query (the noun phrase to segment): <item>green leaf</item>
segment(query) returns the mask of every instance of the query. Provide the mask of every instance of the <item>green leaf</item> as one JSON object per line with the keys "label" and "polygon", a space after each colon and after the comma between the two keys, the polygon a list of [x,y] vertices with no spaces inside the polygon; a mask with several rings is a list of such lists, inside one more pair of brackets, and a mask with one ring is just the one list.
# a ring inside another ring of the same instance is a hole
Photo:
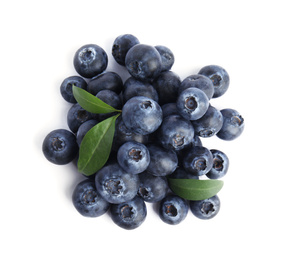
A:
{"label": "green leaf", "polygon": [[220,191],[223,186],[223,181],[219,180],[208,180],[186,179],[176,179],[168,178],[169,186],[174,193],[183,198],[189,200],[202,200],[207,199],[215,195]]}
{"label": "green leaf", "polygon": [[107,161],[109,157],[113,141],[114,134],[115,130],[115,122],[117,118],[120,114],[111,117],[97,124],[87,132],[82,141],[80,146],[79,155],[78,166],[78,170],[85,175],[88,176],[93,174],[103,167]]}
{"label": "green leaf", "polygon": [[106,113],[117,112],[121,112],[121,110],[118,110],[107,104],[95,96],[91,94],[85,90],[80,88],[73,85],[73,94],[76,100],[82,108],[83,108],[89,112],[94,113]]}

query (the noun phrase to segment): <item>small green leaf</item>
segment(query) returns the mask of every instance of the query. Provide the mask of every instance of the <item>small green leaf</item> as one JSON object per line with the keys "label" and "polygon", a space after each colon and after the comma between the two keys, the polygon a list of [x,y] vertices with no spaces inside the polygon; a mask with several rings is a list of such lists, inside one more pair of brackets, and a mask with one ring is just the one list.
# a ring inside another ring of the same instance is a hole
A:
{"label": "small green leaf", "polygon": [[207,199],[215,195],[220,191],[223,186],[223,181],[219,180],[208,180],[186,179],[176,179],[168,178],[169,186],[174,193],[183,198],[189,200],[202,200]]}
{"label": "small green leaf", "polygon": [[88,176],[93,174],[103,167],[107,161],[109,157],[113,141],[114,134],[115,130],[115,122],[117,118],[120,114],[111,117],[97,124],[87,132],[82,141],[80,146],[79,155],[78,166],[78,170],[85,175]]}
{"label": "small green leaf", "polygon": [[73,85],[73,94],[76,100],[82,108],[83,108],[89,112],[94,113],[106,113],[117,112],[121,112],[121,110],[118,110],[107,104],[95,96],[91,94],[85,90],[80,88]]}

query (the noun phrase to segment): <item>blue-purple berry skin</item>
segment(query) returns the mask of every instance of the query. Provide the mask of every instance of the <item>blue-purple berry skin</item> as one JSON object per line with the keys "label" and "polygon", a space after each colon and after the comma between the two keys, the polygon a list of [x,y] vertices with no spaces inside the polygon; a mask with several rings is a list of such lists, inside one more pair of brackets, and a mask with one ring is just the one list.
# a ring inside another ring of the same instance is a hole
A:
{"label": "blue-purple berry skin", "polygon": [[229,87],[230,81],[229,75],[225,69],[220,66],[216,65],[209,65],[209,66],[202,67],[198,73],[199,74],[206,76],[211,79],[212,82],[214,87],[214,91],[213,98],[216,98],[221,96],[227,91]]}
{"label": "blue-purple berry skin", "polygon": [[229,166],[229,159],[225,153],[219,150],[215,149],[211,149],[210,152],[212,153],[213,157],[213,166],[209,172],[205,175],[210,179],[219,179],[225,176],[228,170]]}
{"label": "blue-purple berry skin", "polygon": [[220,130],[217,134],[217,138],[218,137],[223,140],[230,141],[235,139],[239,137],[242,133],[244,129],[245,123],[243,118],[239,112],[233,109],[222,109],[220,111],[223,117],[223,124]]}
{"label": "blue-purple berry skin", "polygon": [[190,208],[193,215],[200,219],[206,220],[215,217],[218,213],[220,209],[220,201],[218,196],[216,195],[212,197],[204,200],[196,201],[190,201]]}
{"label": "blue-purple berry skin", "polygon": [[102,198],[100,194],[97,192],[95,184],[93,180],[87,179],[83,181],[79,183],[78,183],[73,192],[72,199],[74,207],[75,207],[80,214],[86,217],[98,217],[102,215],[107,212],[110,206],[110,204]]}
{"label": "blue-purple berry skin", "polygon": [[201,90],[196,88],[188,88],[180,93],[178,97],[176,102],[178,111],[181,116],[188,120],[196,120],[202,117],[206,112],[209,106],[209,100],[205,93]]}
{"label": "blue-purple berry skin", "polygon": [[74,61],[74,67],[78,74],[85,78],[92,78],[101,73],[107,68],[108,62],[108,57],[105,51],[99,46],[95,44],[88,44],[79,48],[75,53],[73,63]]}

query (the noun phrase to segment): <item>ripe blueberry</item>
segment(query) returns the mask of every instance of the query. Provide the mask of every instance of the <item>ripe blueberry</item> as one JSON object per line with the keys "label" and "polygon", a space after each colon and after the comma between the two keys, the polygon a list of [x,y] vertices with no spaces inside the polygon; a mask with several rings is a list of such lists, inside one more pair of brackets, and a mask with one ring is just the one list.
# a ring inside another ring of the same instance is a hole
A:
{"label": "ripe blueberry", "polygon": [[43,153],[46,158],[46,159],[55,164],[62,165],[66,164],[70,162],[75,159],[78,153],[78,146],[77,144],[75,135],[69,131],[64,129],[58,129],[49,133],[45,138],[42,145],[42,149]]}
{"label": "ripe blueberry", "polygon": [[150,156],[149,151],[145,145],[137,142],[131,141],[124,143],[119,149],[117,153],[117,160],[119,164],[124,170],[125,171],[129,173],[136,174],[140,173],[146,170],[150,162]]}
{"label": "ripe blueberry", "polygon": [[60,87],[60,92],[62,96],[67,102],[71,103],[75,103],[77,102],[73,95],[72,88],[73,84],[74,85],[85,90],[87,89],[87,84],[85,80],[81,77],[77,76],[73,76],[66,78],[62,83]]}
{"label": "ripe blueberry", "polygon": [[143,223],[146,218],[147,212],[146,206],[144,201],[141,197],[137,196],[136,197],[129,201],[123,203],[117,204],[113,204],[112,203],[110,213],[111,211],[111,217],[114,223],[120,227],[125,229],[130,230],[134,229],[138,227]]}
{"label": "ripe blueberry", "polygon": [[190,121],[183,118],[179,115],[171,115],[164,118],[162,123],[159,129],[158,128],[157,134],[158,140],[163,147],[167,149],[180,150],[184,148],[189,145],[192,141],[194,136],[194,129]]}
{"label": "ripe blueberry", "polygon": [[216,216],[218,213],[220,209],[220,201],[218,196],[216,195],[212,197],[204,200],[196,201],[190,201],[190,207],[191,211],[197,218],[204,219],[210,219]]}
{"label": "ripe blueberry", "polygon": [[174,63],[175,59],[174,60],[174,55],[170,49],[165,46],[159,45],[155,46],[155,47],[159,53],[161,58],[162,66],[162,71],[166,71],[170,70]]}
{"label": "ripe blueberry", "polygon": [[195,132],[198,136],[203,137],[209,137],[213,136],[219,132],[223,124],[223,117],[220,111],[210,105],[208,109],[204,115],[199,119],[192,122]]}
{"label": "ripe blueberry", "polygon": [[160,217],[165,223],[173,225],[179,224],[181,222],[186,218],[188,211],[188,204],[186,200],[175,195],[168,195],[160,202],[159,211],[159,215]]}
{"label": "ripe blueberry", "polygon": [[212,82],[214,87],[214,91],[213,98],[216,98],[222,96],[227,90],[229,86],[230,81],[229,76],[226,70],[223,68],[219,66],[215,65],[210,65],[202,68],[198,73],[199,74],[206,76],[211,79]]}
{"label": "ripe blueberry", "polygon": [[220,139],[230,141],[228,140],[233,140],[240,136],[242,133],[244,129],[244,120],[243,118],[236,110],[232,109],[224,109],[220,111],[223,116],[223,125],[221,129],[217,134],[217,135]]}
{"label": "ripe blueberry", "polygon": [[140,182],[139,190],[138,191],[138,195],[142,197],[146,202],[157,202],[161,200],[166,196],[169,189],[167,181],[165,177],[157,176],[152,175],[147,172],[142,172],[144,173],[139,174]]}
{"label": "ripe blueberry", "polygon": [[211,149],[210,152],[212,153],[213,157],[213,166],[211,169],[206,175],[209,179],[217,179],[221,178],[226,175],[227,172],[229,167],[229,160],[226,154],[221,151],[215,149]]}
{"label": "ripe blueberry", "polygon": [[183,166],[186,171],[194,175],[199,176],[203,175],[207,173],[211,170],[213,163],[213,157],[210,151],[206,148],[202,146],[195,146],[190,149],[187,152],[183,159]]}
{"label": "ripe blueberry", "polygon": [[73,204],[77,210],[80,214],[86,217],[97,217],[102,215],[108,211],[110,204],[102,198],[98,192],[97,192],[94,181],[88,179],[79,183],[75,188],[72,197]]}
{"label": "ripe blueberry", "polygon": [[93,44],[88,44],[83,46],[77,50],[74,56],[74,61],[73,59],[75,69],[81,76],[87,78],[91,78],[101,73],[106,69],[108,62],[108,58],[106,53],[100,46]]}
{"label": "ripe blueberry", "polygon": [[153,175],[158,176],[164,176],[169,175],[173,173],[177,167],[178,163],[178,159],[176,153],[172,150],[168,150],[158,145],[152,144],[148,144],[147,147],[149,151],[150,155],[150,162],[147,171]]}
{"label": "ripe blueberry", "polygon": [[155,47],[149,45],[143,44],[138,44],[130,48],[126,55],[125,62],[126,67],[129,73],[134,77],[139,80],[148,81],[155,78],[160,74],[161,70],[161,57],[159,53]]}
{"label": "ripe blueberry", "polygon": [[188,120],[196,120],[202,117],[206,112],[209,106],[209,102],[208,98],[205,93],[201,90],[196,88],[188,88],[180,93],[176,101],[178,112],[181,116]]}
{"label": "ripe blueberry", "polygon": [[158,103],[151,99],[146,97],[141,96],[137,96],[128,100],[123,107],[122,112],[122,119],[127,128],[133,132],[139,134],[143,134],[143,135],[152,133],[156,131],[161,124],[162,120],[162,112],[161,108]]}
{"label": "ripe blueberry", "polygon": [[125,61],[126,55],[129,49],[135,45],[140,43],[138,39],[134,36],[130,34],[125,34],[117,37],[114,41],[112,48],[112,55],[118,64],[123,65],[125,65]]}
{"label": "ripe blueberry", "polygon": [[139,186],[139,179],[138,175],[125,172],[117,163],[109,164],[100,169],[96,174],[95,179],[96,187],[101,196],[107,201],[111,203],[116,204],[122,203],[128,201],[132,199],[136,196]]}

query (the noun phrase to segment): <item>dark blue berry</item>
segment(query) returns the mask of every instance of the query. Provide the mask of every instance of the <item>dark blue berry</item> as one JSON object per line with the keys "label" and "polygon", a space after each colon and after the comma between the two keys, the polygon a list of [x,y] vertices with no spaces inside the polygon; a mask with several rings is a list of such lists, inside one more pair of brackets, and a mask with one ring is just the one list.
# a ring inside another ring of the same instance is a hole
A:
{"label": "dark blue berry", "polygon": [[[121,109],[122,107],[122,103],[121,99],[119,95],[113,91],[109,90],[102,90],[98,92],[96,96],[98,98],[107,104],[116,109]],[[100,121],[102,121],[107,118],[112,116],[117,113],[116,112],[112,112],[110,113],[100,114],[96,114],[95,117],[96,118]]]}
{"label": "dark blue berry", "polygon": [[176,103],[169,103],[162,105],[163,118],[164,118],[170,115],[178,115],[178,113]]}
{"label": "dark blue berry", "polygon": [[213,98],[216,98],[222,96],[227,90],[229,86],[230,81],[229,76],[226,70],[223,68],[219,66],[215,65],[208,65],[210,66],[206,66],[201,69],[198,74],[200,74],[206,76],[211,79],[212,82],[214,87],[214,91]]}
{"label": "dark blue berry", "polygon": [[66,164],[74,160],[76,157],[78,153],[78,144],[77,144],[75,135],[69,131],[64,129],[58,129],[49,133],[45,138],[42,145],[42,149],[43,153],[46,158],[46,159],[55,164],[62,165]]}
{"label": "dark blue berry", "polygon": [[162,220],[163,221],[168,224],[174,225],[178,224],[183,221],[186,217],[188,213],[188,205],[187,201],[175,195],[168,195],[160,202],[159,211],[159,215]]}
{"label": "dark blue berry", "polygon": [[166,196],[169,189],[167,181],[165,177],[157,176],[152,175],[147,172],[142,172],[144,173],[139,174],[140,182],[139,190],[138,191],[138,195],[142,197],[146,202],[157,202],[161,200]]}
{"label": "dark blue berry", "polygon": [[180,93],[176,101],[178,112],[181,116],[188,120],[196,120],[202,117],[206,112],[209,106],[209,101],[206,95],[202,90],[195,88],[188,88]]}
{"label": "dark blue berry", "polygon": [[175,179],[199,179],[199,177],[189,173],[183,168],[182,167],[178,167],[169,177]]}
{"label": "dark blue berry", "polygon": [[165,46],[159,45],[155,46],[155,47],[159,53],[161,57],[162,65],[162,71],[166,71],[170,70],[174,63],[175,59],[174,60],[174,55],[170,49]]}
{"label": "dark blue berry", "polygon": [[110,90],[115,92],[119,95],[123,88],[123,82],[121,78],[117,73],[109,71],[106,72],[101,74],[97,76],[90,80],[87,87],[88,92],[89,92],[94,95],[97,95],[98,92],[102,90]]}
{"label": "dark blue berry", "polygon": [[160,127],[157,132],[158,141],[163,147],[167,149],[180,150],[184,148],[189,145],[192,141],[194,136],[194,129],[190,121],[185,119],[178,115],[171,115],[164,118],[162,123]]}
{"label": "dark blue berry", "polygon": [[181,83],[180,79],[178,75],[171,71],[163,71],[165,72],[161,72],[159,76],[153,81],[153,85],[155,88],[158,94],[159,98],[159,104],[162,105],[168,103],[176,102],[179,87]]}
{"label": "dark blue berry", "polygon": [[147,143],[149,139],[149,135],[143,135],[134,133],[126,127],[123,121],[121,116],[120,115],[116,121],[115,132],[113,142],[113,150],[117,151],[121,145],[122,145],[126,142],[131,141],[133,141],[145,144]]}
{"label": "dark blue berry", "polygon": [[154,100],[154,101],[158,102],[158,94],[156,90],[150,83],[141,81],[136,79],[132,77],[130,77],[125,81],[124,85],[123,98],[124,103],[128,100],[135,96],[144,96]]}
{"label": "dark blue berry", "polygon": [[72,76],[67,78],[65,78],[60,87],[60,92],[62,96],[67,102],[71,103],[75,103],[77,102],[73,95],[72,86],[74,85],[85,90],[87,89],[87,84],[85,80],[81,77],[77,76]]}
{"label": "dark blue berry", "polygon": [[165,176],[169,175],[173,173],[177,167],[178,163],[178,159],[176,153],[172,150],[168,150],[158,145],[152,144],[148,144],[147,147],[149,151],[150,155],[150,163],[147,169],[148,172],[153,175],[158,176]]}
{"label": "dark blue berry", "polygon": [[139,186],[139,179],[138,175],[125,172],[117,163],[109,164],[100,169],[96,174],[95,179],[96,187],[101,196],[107,201],[111,203],[116,204],[122,203],[128,201],[132,199],[136,196]]}
{"label": "dark blue berry", "polygon": [[198,75],[193,75],[189,76],[182,81],[180,86],[179,89],[179,93],[188,88],[193,87],[197,88],[201,90],[205,93],[209,100],[213,97],[214,93],[214,87],[212,82],[207,76],[196,74]]}
{"label": "dark blue berry", "polygon": [[79,127],[76,135],[77,139],[77,142],[80,147],[80,145],[84,137],[88,131],[98,123],[98,121],[94,119],[90,119],[92,120],[89,120],[80,125],[80,127]]}
{"label": "dark blue berry", "polygon": [[208,109],[204,115],[199,119],[192,122],[195,132],[198,136],[203,137],[209,137],[213,136],[219,132],[223,124],[223,117],[220,111],[210,105]]}
{"label": "dark blue berry", "polygon": [[213,166],[211,169],[206,175],[209,179],[217,179],[221,178],[226,175],[227,172],[229,167],[229,160],[226,154],[221,151],[215,149],[211,149],[210,152],[212,153],[213,157]]}
{"label": "dark blue berry", "polygon": [[161,70],[161,57],[159,53],[155,47],[149,45],[143,44],[137,44],[128,51],[126,55],[125,64],[128,71],[132,76],[139,80],[148,81],[155,78],[160,74]]}
{"label": "dark blue berry", "polygon": [[108,64],[108,58],[106,53],[100,46],[93,44],[87,44],[78,49],[74,56],[74,61],[73,59],[75,69],[81,76],[87,78],[91,78],[103,72],[106,68]]}
{"label": "dark blue berry", "polygon": [[126,55],[129,49],[135,45],[140,43],[138,39],[134,36],[130,34],[125,34],[117,37],[114,41],[112,48],[112,55],[118,64],[123,65],[125,65],[125,61]]}
{"label": "dark blue berry", "polygon": [[161,108],[158,103],[151,99],[146,97],[141,96],[137,96],[128,100],[123,107],[122,112],[122,119],[127,128],[131,130],[132,132],[145,135],[155,132],[161,124],[162,120],[162,112]]}
{"label": "dark blue berry", "polygon": [[195,146],[191,148],[187,151],[187,152],[183,159],[183,166],[186,171],[194,175],[199,176],[204,175],[210,171],[213,165],[213,157],[210,151],[206,148],[202,146]]}
{"label": "dark blue berry", "polygon": [[224,109],[220,111],[223,117],[223,125],[220,130],[217,134],[217,136],[221,139],[229,141],[235,139],[241,135],[244,129],[244,120],[243,118],[236,110],[232,109]]}
{"label": "dark blue berry", "polygon": [[79,183],[75,188],[72,197],[73,204],[77,210],[80,214],[86,217],[97,217],[102,215],[108,211],[110,204],[102,198],[96,189],[95,184],[93,180],[88,179]]}
{"label": "dark blue berry", "polygon": [[197,218],[204,219],[210,219],[216,216],[218,213],[220,209],[220,201],[218,196],[216,195],[212,197],[204,200],[196,201],[190,201],[190,207],[191,211]]}
{"label": "dark blue berry", "polygon": [[110,209],[112,219],[115,224],[124,229],[131,230],[137,228],[143,223],[146,218],[147,212],[146,206],[144,201],[141,197],[137,196],[135,198],[127,202],[116,204],[111,205],[111,211]]}
{"label": "dark blue berry", "polygon": [[119,149],[117,153],[117,160],[119,164],[126,172],[134,174],[138,174],[146,170],[150,162],[150,156],[149,151],[145,145],[137,142],[131,141],[124,143]]}
{"label": "dark blue berry", "polygon": [[68,126],[73,133],[75,133],[77,132],[80,125],[89,120],[93,119],[93,114],[89,112],[88,112],[84,109],[77,103],[70,108],[67,114],[67,120]]}

